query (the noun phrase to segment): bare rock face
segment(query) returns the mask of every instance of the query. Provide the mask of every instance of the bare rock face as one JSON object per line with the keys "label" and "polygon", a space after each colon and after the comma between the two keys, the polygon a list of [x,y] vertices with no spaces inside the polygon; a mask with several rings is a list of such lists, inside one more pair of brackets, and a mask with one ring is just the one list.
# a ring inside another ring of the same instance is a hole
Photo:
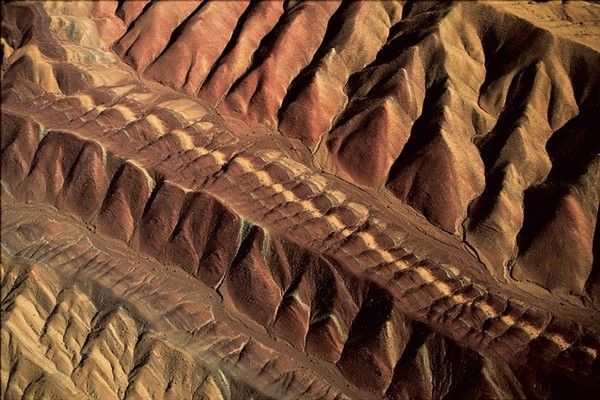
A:
{"label": "bare rock face", "polygon": [[600,388],[600,271],[599,266],[600,140],[596,132],[600,102],[600,5],[583,1],[524,2],[520,1],[198,1],[11,2],[2,4],[1,247],[1,397],[8,399],[424,399],[595,398]]}

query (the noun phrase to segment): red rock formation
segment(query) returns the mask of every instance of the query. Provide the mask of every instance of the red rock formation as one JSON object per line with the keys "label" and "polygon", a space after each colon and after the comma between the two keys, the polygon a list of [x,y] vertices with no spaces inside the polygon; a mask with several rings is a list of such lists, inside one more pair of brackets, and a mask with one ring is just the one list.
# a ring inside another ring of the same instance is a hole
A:
{"label": "red rock formation", "polygon": [[593,135],[600,90],[597,22],[600,6],[584,2],[514,4],[510,2],[390,2],[129,1],[123,2],[13,2],[2,5],[2,381],[2,398],[93,397],[397,399],[428,398],[593,398],[599,389],[600,289],[596,248],[600,194],[600,141]]}

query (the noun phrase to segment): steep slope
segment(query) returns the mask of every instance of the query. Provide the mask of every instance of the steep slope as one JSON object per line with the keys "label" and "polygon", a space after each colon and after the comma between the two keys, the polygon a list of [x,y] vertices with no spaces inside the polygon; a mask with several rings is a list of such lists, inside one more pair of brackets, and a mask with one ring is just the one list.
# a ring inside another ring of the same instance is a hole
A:
{"label": "steep slope", "polygon": [[[285,136],[299,139],[318,155],[314,160],[325,169],[365,187],[385,187],[443,229],[465,238],[493,274],[501,278],[532,282],[553,291],[584,297],[597,304],[591,249],[593,222],[598,212],[598,154],[600,143],[587,129],[600,102],[599,80],[592,72],[600,63],[596,42],[600,34],[600,7],[583,2],[524,4],[520,2],[354,2],[340,4],[328,1],[309,3],[205,2],[194,8],[189,2],[179,19],[157,33],[162,40],[150,46],[133,39],[157,28],[152,25],[164,4],[151,5],[138,19],[130,20],[128,31],[114,46],[117,53],[147,77],[205,100],[222,114],[243,120],[247,126],[237,132],[278,130]],[[560,215],[541,230],[531,226],[551,218],[546,211],[539,215],[532,209],[531,193],[549,189]],[[591,145],[576,152],[578,160],[556,159],[557,152],[569,152],[570,141],[555,139],[577,126],[571,135]],[[565,238],[560,226],[565,218],[578,225]],[[210,40],[198,44],[196,37],[206,37],[210,30]],[[549,236],[562,236],[549,246]],[[572,175],[557,182],[555,175]],[[571,252],[559,251],[562,247],[576,248]],[[553,274],[554,266],[565,273]]]}
{"label": "steep slope", "polygon": [[2,124],[2,395],[7,398],[44,396],[94,398],[363,398],[545,398],[572,395],[591,399],[598,389],[600,338],[598,272],[594,262],[600,182],[597,138],[592,134],[599,94],[593,17],[582,26],[589,35],[575,40],[570,30],[553,30],[537,20],[538,10],[550,10],[557,19],[562,9],[571,18],[598,13],[598,5],[530,4],[525,19],[509,4],[465,2],[184,2],[12,3],[3,5]]}

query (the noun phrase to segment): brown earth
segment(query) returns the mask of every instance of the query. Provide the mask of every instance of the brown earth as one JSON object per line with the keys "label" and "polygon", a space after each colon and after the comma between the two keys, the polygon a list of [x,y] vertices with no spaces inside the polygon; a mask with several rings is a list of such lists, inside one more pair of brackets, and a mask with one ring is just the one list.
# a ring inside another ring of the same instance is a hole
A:
{"label": "brown earth", "polygon": [[2,4],[2,127],[1,398],[343,399],[593,398],[600,388],[600,277],[598,229],[600,193],[600,138],[594,133],[600,120],[600,4],[581,1],[360,1],[196,1],[11,2]]}

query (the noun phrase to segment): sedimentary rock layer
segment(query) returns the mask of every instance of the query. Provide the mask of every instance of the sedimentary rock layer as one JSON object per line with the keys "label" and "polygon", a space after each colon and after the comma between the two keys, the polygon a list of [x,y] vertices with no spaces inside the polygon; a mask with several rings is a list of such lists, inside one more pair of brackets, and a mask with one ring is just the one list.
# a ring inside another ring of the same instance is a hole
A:
{"label": "sedimentary rock layer", "polygon": [[[598,103],[598,5],[579,2],[524,5],[524,16],[511,4],[496,2],[158,2],[12,2],[3,6],[2,123],[2,395],[7,398],[50,396],[92,398],[320,398],[332,399],[419,398],[544,398],[569,395],[591,398],[600,387],[600,329],[598,272],[593,262],[599,198],[599,143],[592,133]],[[581,21],[574,29],[558,28],[541,15]]]}

